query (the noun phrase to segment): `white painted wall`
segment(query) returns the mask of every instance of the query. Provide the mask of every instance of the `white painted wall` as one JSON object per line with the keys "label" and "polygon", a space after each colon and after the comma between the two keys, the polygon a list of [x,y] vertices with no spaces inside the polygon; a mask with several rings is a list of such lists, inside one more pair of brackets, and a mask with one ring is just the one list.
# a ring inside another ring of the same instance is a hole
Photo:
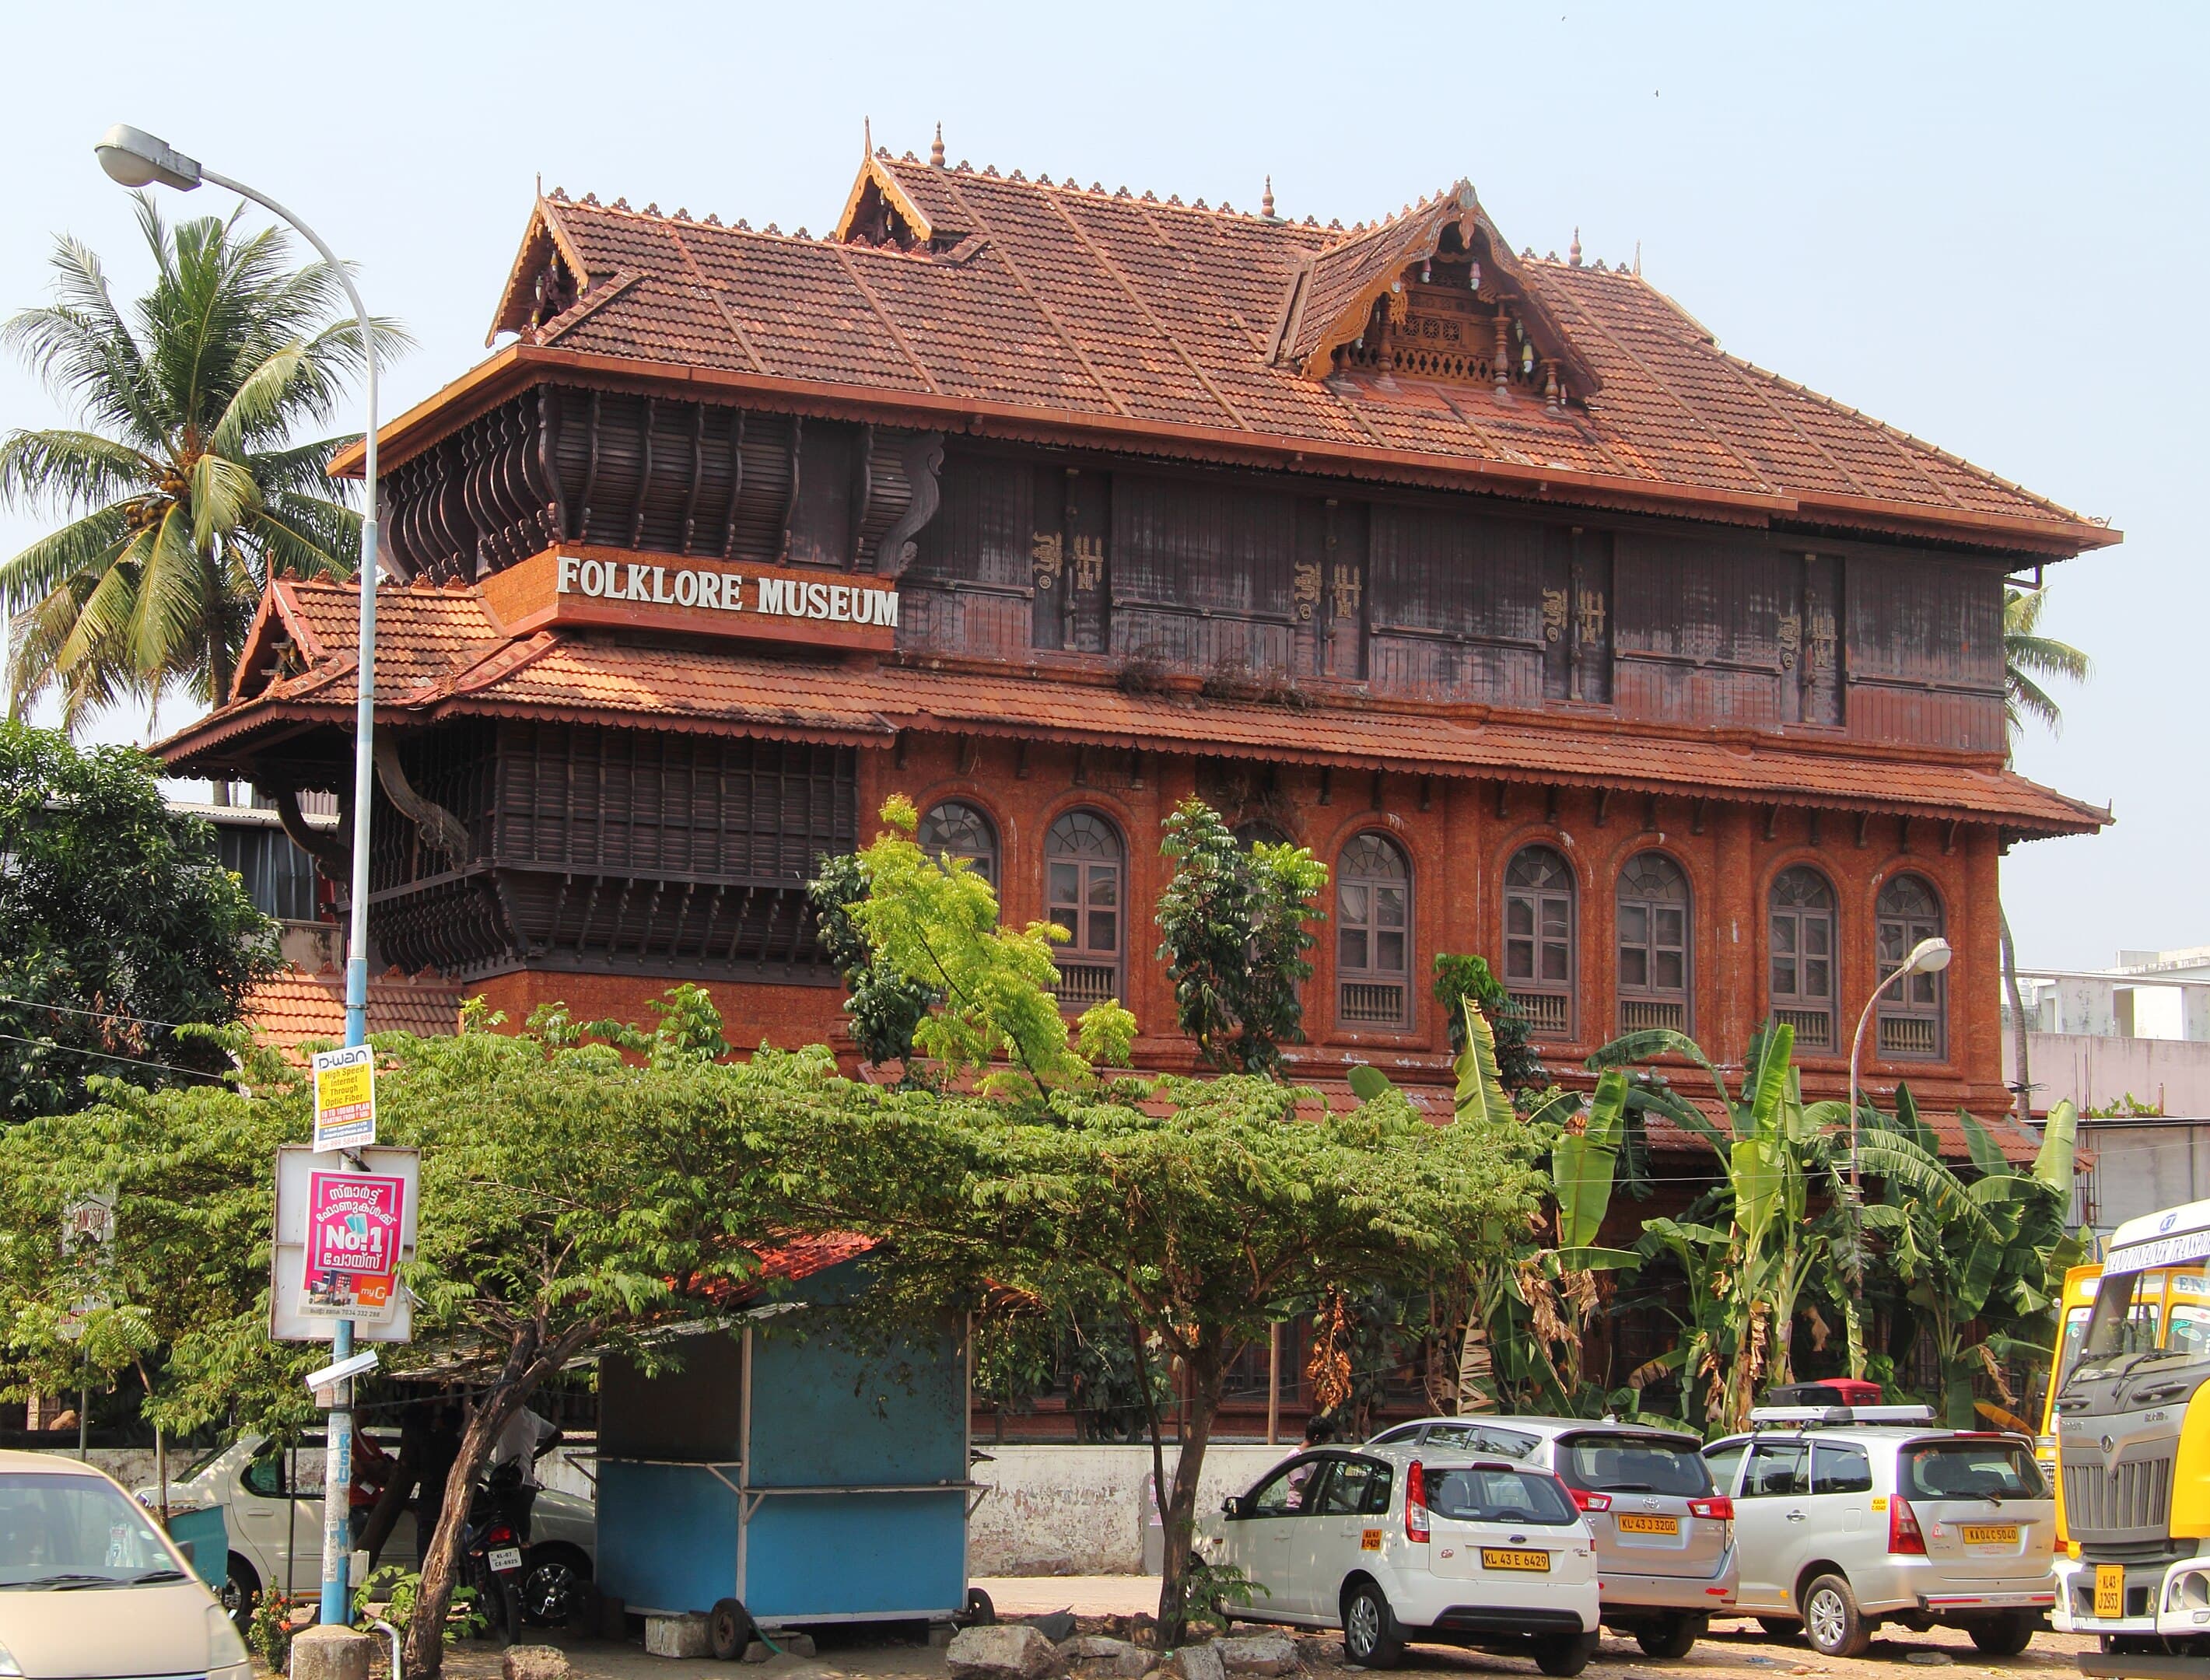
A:
{"label": "white painted wall", "polygon": [[[976,1576],[1140,1574],[1144,1496],[1153,1461],[1149,1446],[989,1443],[980,1446],[992,1459],[974,1467],[973,1479],[993,1489],[975,1509],[969,1525],[969,1572]],[[1213,1445],[1206,1454],[1199,1484],[1199,1514],[1217,1510],[1226,1494],[1247,1491],[1270,1468],[1291,1455],[1297,1447],[1289,1445]],[[1167,1475],[1174,1474],[1178,1454],[1170,1447],[1164,1454]]]}

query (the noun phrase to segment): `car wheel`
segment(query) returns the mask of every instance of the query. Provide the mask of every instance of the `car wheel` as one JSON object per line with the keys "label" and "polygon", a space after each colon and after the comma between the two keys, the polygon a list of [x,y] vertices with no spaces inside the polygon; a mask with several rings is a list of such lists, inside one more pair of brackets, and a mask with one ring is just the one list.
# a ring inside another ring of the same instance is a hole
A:
{"label": "car wheel", "polygon": [[230,1551],[226,1562],[227,1573],[217,1595],[223,1608],[242,1635],[246,1633],[262,1594],[262,1582],[251,1563],[240,1553]]}
{"label": "car wheel", "polygon": [[2036,1618],[2028,1614],[2014,1612],[1971,1624],[1968,1630],[1977,1649],[1985,1653],[2001,1656],[2015,1656],[2026,1651],[2037,1629]]}
{"label": "car wheel", "polygon": [[710,1652],[716,1659],[728,1661],[740,1658],[753,1637],[753,1622],[740,1601],[731,1597],[716,1601],[709,1613],[708,1628]]}
{"label": "car wheel", "polygon": [[1687,1656],[1707,1627],[1706,1618],[1683,1613],[1668,1616],[1657,1622],[1633,1629],[1633,1637],[1646,1655],[1675,1659]]}
{"label": "car wheel", "polygon": [[589,1559],[573,1547],[556,1543],[534,1548],[528,1555],[515,1588],[524,1616],[530,1623],[550,1627],[565,1627],[583,1612],[591,1570]]}
{"label": "car wheel", "polygon": [[1845,1577],[1829,1573],[1814,1578],[1803,1591],[1804,1629],[1814,1649],[1831,1659],[1860,1656],[1870,1642],[1871,1629],[1868,1627]]}
{"label": "car wheel", "polygon": [[1381,1669],[1396,1668],[1404,1659],[1404,1641],[1385,1595],[1377,1585],[1368,1581],[1356,1584],[1344,1599],[1341,1614],[1346,1661],[1365,1667]]}
{"label": "car wheel", "polygon": [[1583,1672],[1598,1646],[1597,1635],[1591,1634],[1537,1635],[1532,1642],[1533,1657],[1542,1674],[1567,1680]]}
{"label": "car wheel", "polygon": [[1791,1619],[1769,1617],[1760,1617],[1754,1618],[1760,1627],[1767,1636],[1778,1640],[1793,1640],[1802,1635],[1802,1623]]}

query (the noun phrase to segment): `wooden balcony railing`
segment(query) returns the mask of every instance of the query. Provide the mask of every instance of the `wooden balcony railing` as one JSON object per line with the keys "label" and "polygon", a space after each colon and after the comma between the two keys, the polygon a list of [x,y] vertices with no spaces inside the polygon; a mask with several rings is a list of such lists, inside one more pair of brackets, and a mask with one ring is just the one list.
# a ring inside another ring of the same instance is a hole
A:
{"label": "wooden balcony railing", "polygon": [[1116,964],[1063,961],[1057,965],[1059,984],[1057,994],[1062,1007],[1079,1011],[1116,997],[1120,990],[1119,969]]}
{"label": "wooden balcony railing", "polygon": [[1830,1050],[1834,1046],[1833,1019],[1831,1011],[1778,1008],[1773,1011],[1776,1020],[1794,1028],[1796,1046],[1814,1050]]}
{"label": "wooden balcony railing", "polygon": [[1406,1022],[1406,986],[1402,983],[1344,981],[1340,985],[1339,1018],[1344,1025],[1399,1027]]}
{"label": "wooden balcony railing", "polygon": [[1529,1022],[1531,1032],[1557,1039],[1571,1036],[1572,1000],[1567,994],[1513,991],[1508,993],[1513,1002],[1519,1006]]}
{"label": "wooden balcony railing", "polygon": [[1664,1000],[1621,997],[1619,1005],[1619,1027],[1621,1033],[1654,1029],[1687,1030],[1687,1006],[1683,1000]]}
{"label": "wooden balcony railing", "polygon": [[1878,1051],[1882,1057],[1907,1059],[1932,1059],[1938,1057],[1940,1049],[1938,1023],[1934,1017],[1921,1015],[1882,1015],[1878,1021]]}

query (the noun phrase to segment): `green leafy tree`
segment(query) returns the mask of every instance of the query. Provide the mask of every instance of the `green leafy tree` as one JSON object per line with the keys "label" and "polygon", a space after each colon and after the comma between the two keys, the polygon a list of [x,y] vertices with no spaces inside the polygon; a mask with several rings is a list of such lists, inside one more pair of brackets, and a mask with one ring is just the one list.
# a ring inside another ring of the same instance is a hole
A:
{"label": "green leafy tree", "polygon": [[[331,319],[346,303],[337,272],[318,261],[292,268],[285,235],[209,216],[168,227],[148,196],[138,196],[138,220],[156,271],[152,288],[126,311],[116,303],[100,258],[71,238],[57,242],[55,301],[17,314],[0,329],[3,342],[79,412],[79,429],[13,431],[0,446],[0,500],[67,519],[0,568],[0,606],[14,616],[10,704],[19,709],[48,689],[58,689],[66,725],[124,695],[156,700],[173,686],[204,705],[221,698],[262,590],[273,575],[349,576],[359,565],[359,517],[333,497],[325,470],[344,438],[293,443],[299,427],[327,422],[364,362],[357,323]],[[396,326],[378,323],[378,352],[387,356],[406,342]]]}
{"label": "green leafy tree", "polygon": [[996,897],[988,882],[963,858],[930,857],[914,840],[919,817],[910,800],[901,795],[886,801],[881,814],[887,829],[858,855],[868,886],[866,894],[846,909],[886,972],[933,996],[934,1003],[910,1034],[915,1049],[940,1063],[947,1076],[989,1072],[993,1060],[1002,1056],[1034,1091],[1089,1080],[1095,1063],[1126,1064],[1135,1033],[1135,1019],[1115,998],[1092,1006],[1080,1016],[1072,1039],[1055,995],[1059,978],[1051,946],[1069,937],[1067,931],[1044,922],[1017,930],[1000,926]]}
{"label": "green leafy tree", "polygon": [[[2056,733],[2062,732],[2062,708],[2041,683],[2052,678],[2085,683],[2093,674],[2090,656],[2070,644],[2043,635],[2038,629],[2049,592],[2005,588],[2003,604],[2004,689],[2008,739],[2014,746],[2030,719]],[[2028,1029],[2018,976],[2014,945],[2006,912],[1999,906],[2000,955],[2012,1020],[2019,1113],[2022,1118],[2029,1112]]]}
{"label": "green leafy tree", "polygon": [[[868,894],[865,864],[855,853],[823,858],[818,874],[808,888],[825,955],[844,982],[848,994],[844,1008],[863,1061],[878,1065],[893,1062],[906,1064],[909,1079],[914,1058],[914,1033],[940,995],[934,988],[909,980],[879,957],[851,912]],[[946,859],[946,868],[963,860]]]}
{"label": "green leafy tree", "polygon": [[128,748],[78,751],[62,734],[0,721],[0,1124],[82,1107],[93,1075],[148,1084],[174,1075],[211,1075],[230,1066],[221,1045],[179,1032],[180,1026],[227,1024],[238,1016],[245,991],[279,966],[275,924],[257,909],[235,876],[222,868],[211,826],[168,811],[159,792],[155,762]]}
{"label": "green leafy tree", "polygon": [[1317,941],[1311,926],[1325,918],[1319,904],[1329,872],[1306,848],[1261,840],[1245,848],[1211,806],[1194,797],[1183,800],[1166,821],[1161,852],[1174,861],[1174,874],[1161,898],[1156,918],[1163,936],[1158,953],[1174,984],[1178,1027],[1195,1039],[1204,1060],[1215,1069],[1280,1076],[1283,1069],[1281,1045],[1302,1040],[1303,986],[1313,972],[1307,954]]}
{"label": "green leafy tree", "polygon": [[1549,1078],[1534,1046],[1525,1014],[1513,1000],[1484,958],[1476,955],[1444,954],[1436,957],[1434,995],[1445,1013],[1454,1056],[1465,1049],[1463,1007],[1470,999],[1491,1028],[1500,1081],[1509,1093],[1540,1092],[1549,1085]]}
{"label": "green leafy tree", "polygon": [[[1541,1180],[1518,1122],[1466,1120],[1439,1129],[1388,1092],[1344,1115],[1327,1112],[1314,1093],[1254,1076],[1128,1081],[1053,1091],[1042,1105],[1011,1105],[914,1093],[877,1093],[866,1110],[847,1117],[834,1171],[786,1154],[782,1165],[829,1197],[807,1216],[891,1239],[885,1277],[903,1274],[927,1301],[959,1290],[1010,1292],[1026,1304],[1106,1303],[1128,1331],[1132,1366],[1178,1369],[1183,1424],[1178,1463],[1168,1474],[1156,1405],[1147,1418],[1167,1545],[1158,1611],[1162,1646],[1180,1641],[1189,1617],[1190,1547],[1199,1478],[1229,1364],[1292,1302],[1379,1287],[1411,1293],[1456,1278],[1489,1253],[1495,1231],[1526,1223],[1537,1209]],[[1159,1384],[1149,1376],[1137,1388],[1155,1401]]]}

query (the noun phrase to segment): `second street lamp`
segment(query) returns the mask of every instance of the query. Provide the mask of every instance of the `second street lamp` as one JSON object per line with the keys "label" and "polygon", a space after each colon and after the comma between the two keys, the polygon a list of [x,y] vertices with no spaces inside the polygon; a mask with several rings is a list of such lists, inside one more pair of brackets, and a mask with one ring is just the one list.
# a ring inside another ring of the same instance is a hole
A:
{"label": "second street lamp", "polygon": [[[266,196],[204,166],[153,135],[125,124],[116,124],[95,144],[101,168],[117,183],[135,189],[158,184],[188,192],[208,182],[260,205],[298,232],[327,263],[343,287],[359,322],[365,364],[365,483],[359,588],[359,643],[350,907],[346,983],[346,1045],[365,1044],[367,974],[366,918],[369,884],[377,537],[377,355],[374,326],[351,276],[323,240],[298,216]],[[326,1625],[351,1622],[347,1575],[350,1555],[351,1382],[341,1382],[329,1418],[324,1507],[324,1550],[319,1620]],[[353,1352],[353,1324],[340,1318],[333,1328],[333,1360],[343,1360]]]}

